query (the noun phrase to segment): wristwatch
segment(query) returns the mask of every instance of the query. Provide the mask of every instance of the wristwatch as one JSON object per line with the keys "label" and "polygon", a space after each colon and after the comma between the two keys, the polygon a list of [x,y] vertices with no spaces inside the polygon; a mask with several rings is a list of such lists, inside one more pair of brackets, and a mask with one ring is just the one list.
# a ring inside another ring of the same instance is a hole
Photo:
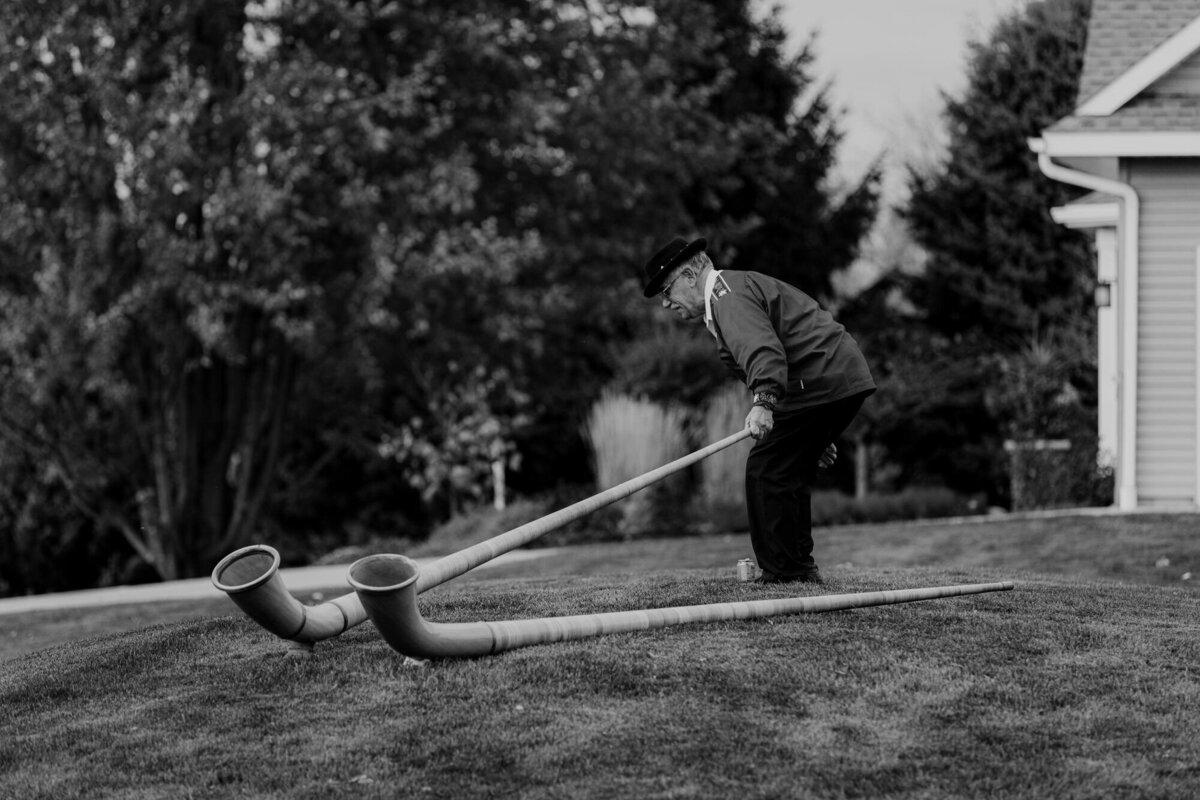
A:
{"label": "wristwatch", "polygon": [[761,406],[770,411],[774,411],[778,400],[777,396],[773,392],[763,391],[754,393],[753,402],[753,406]]}

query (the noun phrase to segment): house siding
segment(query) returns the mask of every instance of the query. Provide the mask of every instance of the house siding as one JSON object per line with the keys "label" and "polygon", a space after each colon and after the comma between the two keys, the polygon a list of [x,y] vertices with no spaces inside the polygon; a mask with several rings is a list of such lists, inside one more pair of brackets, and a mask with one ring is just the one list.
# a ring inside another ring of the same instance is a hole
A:
{"label": "house siding", "polygon": [[1126,162],[1128,180],[1140,196],[1140,253],[1138,313],[1137,462],[1137,488],[1140,504],[1158,505],[1196,502],[1197,476],[1197,275],[1196,254],[1200,241],[1200,163],[1195,159],[1131,159]]}

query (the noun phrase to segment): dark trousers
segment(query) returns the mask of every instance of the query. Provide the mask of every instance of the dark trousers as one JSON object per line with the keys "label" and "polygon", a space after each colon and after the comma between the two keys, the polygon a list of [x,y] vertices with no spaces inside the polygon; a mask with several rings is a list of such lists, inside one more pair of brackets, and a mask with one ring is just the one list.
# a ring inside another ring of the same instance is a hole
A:
{"label": "dark trousers", "polygon": [[872,390],[830,403],[789,412],[775,412],[772,432],[756,443],[749,455],[746,468],[746,494],[752,547],[761,570],[785,578],[793,578],[814,570],[810,487],[815,479],[820,455],[849,425]]}

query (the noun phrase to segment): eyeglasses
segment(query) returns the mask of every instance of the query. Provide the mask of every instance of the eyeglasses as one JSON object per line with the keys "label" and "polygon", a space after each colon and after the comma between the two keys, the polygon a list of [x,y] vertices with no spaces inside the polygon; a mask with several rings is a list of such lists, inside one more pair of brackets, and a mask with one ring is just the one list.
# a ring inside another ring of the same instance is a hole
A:
{"label": "eyeglasses", "polygon": [[661,298],[665,300],[669,300],[669,293],[673,285],[683,276],[683,272],[681,272],[663,288],[660,293]]}

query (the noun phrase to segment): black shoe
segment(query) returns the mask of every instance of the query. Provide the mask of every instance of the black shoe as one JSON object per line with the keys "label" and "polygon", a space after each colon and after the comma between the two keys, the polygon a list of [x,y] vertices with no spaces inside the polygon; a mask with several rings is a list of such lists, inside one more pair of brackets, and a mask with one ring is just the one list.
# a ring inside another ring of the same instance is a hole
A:
{"label": "black shoe", "polygon": [[821,570],[817,570],[815,566],[813,569],[798,573],[798,575],[775,575],[775,573],[763,570],[761,575],[754,579],[754,583],[825,583],[821,576]]}
{"label": "black shoe", "polygon": [[824,582],[818,568],[813,569],[802,572],[792,576],[786,576],[780,575],[764,570],[760,576],[754,580],[754,583],[761,584],[782,584],[798,582],[820,584]]}

